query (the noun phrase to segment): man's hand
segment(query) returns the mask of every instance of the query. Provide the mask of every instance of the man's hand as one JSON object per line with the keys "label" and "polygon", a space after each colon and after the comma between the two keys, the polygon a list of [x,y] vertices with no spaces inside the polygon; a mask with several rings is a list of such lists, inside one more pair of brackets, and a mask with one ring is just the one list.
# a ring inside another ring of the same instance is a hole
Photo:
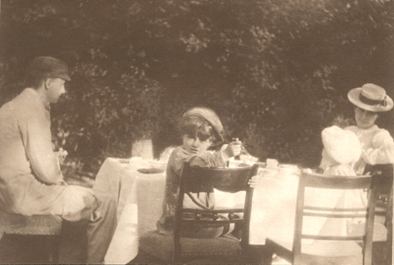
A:
{"label": "man's hand", "polygon": [[59,164],[63,164],[64,161],[68,154],[68,152],[62,148],[58,148],[60,149],[56,152],[58,158]]}
{"label": "man's hand", "polygon": [[241,154],[242,146],[242,142],[237,138],[230,142],[229,144],[225,145],[223,149],[223,153],[226,157],[227,159],[231,157],[238,156]]}

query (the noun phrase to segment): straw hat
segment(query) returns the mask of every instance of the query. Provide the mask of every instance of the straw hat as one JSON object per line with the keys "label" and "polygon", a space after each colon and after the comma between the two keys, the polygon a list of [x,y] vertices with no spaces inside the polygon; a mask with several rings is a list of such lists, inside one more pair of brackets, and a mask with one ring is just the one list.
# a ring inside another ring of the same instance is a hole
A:
{"label": "straw hat", "polygon": [[393,107],[393,101],[386,93],[385,89],[377,85],[371,83],[367,83],[360,87],[352,89],[348,92],[348,98],[351,103],[360,108],[368,111],[375,112],[385,112],[391,110]]}
{"label": "straw hat", "polygon": [[321,133],[323,145],[326,152],[333,160],[340,164],[347,164],[352,163],[358,161],[361,155],[361,144],[358,138],[354,132],[347,130],[342,129],[336,126],[332,126],[324,129]]}

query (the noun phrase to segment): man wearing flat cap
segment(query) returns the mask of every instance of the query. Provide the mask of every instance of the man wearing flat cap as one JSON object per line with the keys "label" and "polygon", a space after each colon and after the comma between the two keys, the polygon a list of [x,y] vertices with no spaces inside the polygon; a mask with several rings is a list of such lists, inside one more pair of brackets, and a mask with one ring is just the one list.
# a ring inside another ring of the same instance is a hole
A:
{"label": "man wearing flat cap", "polygon": [[[100,257],[107,247],[100,242],[111,236],[106,228],[102,229],[105,225],[114,223],[115,214],[108,214],[116,209],[109,201],[100,202],[100,207],[97,199],[92,190],[80,186],[68,185],[64,182],[57,154],[53,151],[50,127],[50,105],[57,102],[61,95],[65,93],[65,82],[70,80],[67,66],[63,61],[47,56],[35,57],[28,68],[26,79],[28,87],[23,90],[20,94],[0,108],[0,208],[3,213],[18,214],[25,216],[38,215],[48,215],[57,216],[69,221],[78,221],[84,219],[92,221],[88,233],[88,253],[96,252],[96,256]],[[97,215],[98,210],[101,214],[100,218],[92,218],[93,211]]]}
{"label": "man wearing flat cap", "polygon": [[59,98],[65,91],[65,81],[71,80],[68,74],[67,66],[61,61],[51,57],[36,57],[28,68],[27,81],[29,87],[24,89],[18,96],[0,108],[0,177],[1,181],[0,206],[4,211],[25,215],[44,214],[63,215],[65,185],[56,154],[52,149],[50,126],[50,104],[57,102]]}

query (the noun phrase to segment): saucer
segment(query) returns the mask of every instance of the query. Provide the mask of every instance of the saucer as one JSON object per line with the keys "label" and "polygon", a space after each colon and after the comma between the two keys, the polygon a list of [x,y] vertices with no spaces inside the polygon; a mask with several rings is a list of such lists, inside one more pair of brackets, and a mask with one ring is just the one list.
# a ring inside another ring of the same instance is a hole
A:
{"label": "saucer", "polygon": [[151,167],[153,168],[141,168],[136,170],[139,172],[145,174],[155,174],[164,172],[164,169],[162,168],[155,168]]}

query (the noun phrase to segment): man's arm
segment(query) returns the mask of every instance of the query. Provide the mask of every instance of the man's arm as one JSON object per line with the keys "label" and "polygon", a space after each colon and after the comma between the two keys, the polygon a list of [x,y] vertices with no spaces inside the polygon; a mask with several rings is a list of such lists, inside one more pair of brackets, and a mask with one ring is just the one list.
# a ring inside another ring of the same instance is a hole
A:
{"label": "man's arm", "polygon": [[52,149],[50,126],[49,116],[41,115],[45,113],[35,113],[28,116],[29,117],[20,123],[20,130],[24,143],[26,154],[31,166],[32,172],[38,180],[46,184],[59,184],[64,180],[59,165],[58,160]]}

